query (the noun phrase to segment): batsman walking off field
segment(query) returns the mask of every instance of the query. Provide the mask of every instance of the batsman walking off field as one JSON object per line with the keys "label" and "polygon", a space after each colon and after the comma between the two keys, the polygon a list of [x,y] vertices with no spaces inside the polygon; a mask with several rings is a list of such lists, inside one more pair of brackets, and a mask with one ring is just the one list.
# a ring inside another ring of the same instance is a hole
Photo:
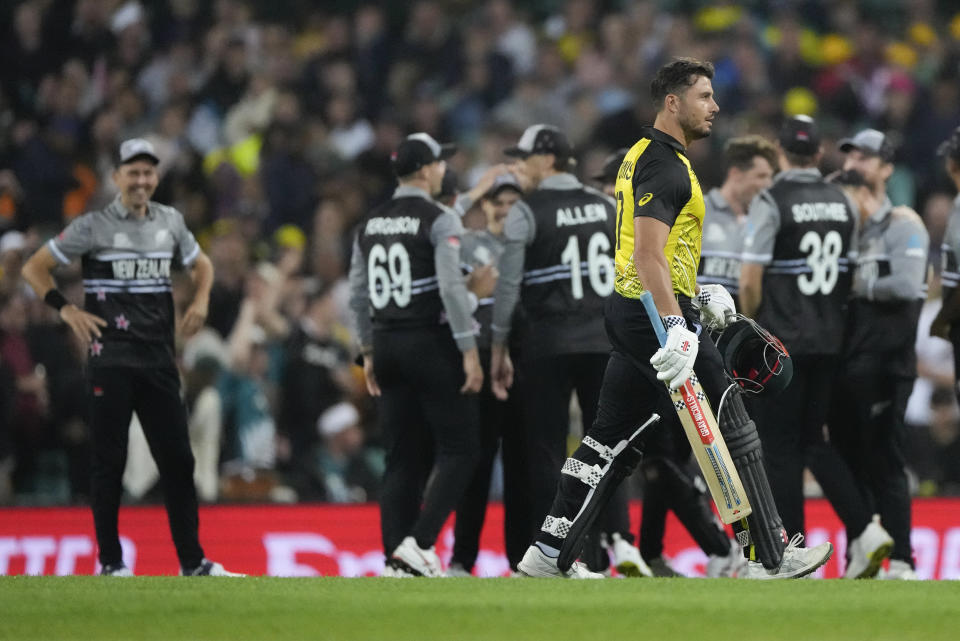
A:
{"label": "batsman walking off field", "polygon": [[[605,325],[613,348],[604,375],[596,421],[564,467],[557,495],[539,534],[518,567],[525,575],[543,577],[600,578],[576,563],[564,573],[556,564],[564,541],[578,515],[587,513],[602,470],[614,451],[654,412],[664,417],[663,429],[682,429],[663,382],[676,389],[695,373],[719,419],[720,428],[754,509],[747,526],[736,527],[739,541],[750,548],[751,559],[745,574],[753,578],[788,578],[804,576],[824,564],[834,551],[830,542],[808,549],[800,547],[802,536],[788,542],[767,481],[756,427],[746,414],[737,386],[728,387],[719,351],[709,339],[698,341],[702,325],[722,328],[736,311],[730,294],[720,285],[696,286],[705,206],[702,192],[685,152],[687,144],[710,135],[717,108],[712,89],[713,64],[680,58],[659,69],[650,89],[658,112],[655,122],[626,153],[617,179],[616,262],[615,292],[605,302]],[[661,349],[650,320],[639,299],[649,291],[667,329],[668,339]]]}

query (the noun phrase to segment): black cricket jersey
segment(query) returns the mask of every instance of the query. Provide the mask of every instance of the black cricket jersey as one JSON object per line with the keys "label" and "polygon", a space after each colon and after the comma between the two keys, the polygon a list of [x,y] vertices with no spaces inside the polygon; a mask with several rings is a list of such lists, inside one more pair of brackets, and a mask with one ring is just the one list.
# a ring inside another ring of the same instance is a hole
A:
{"label": "black cricket jersey", "polygon": [[89,366],[134,367],[175,367],[174,352],[175,315],[171,291],[171,271],[180,266],[191,266],[201,252],[199,246],[176,209],[150,201],[145,217],[138,218],[128,211],[118,197],[104,209],[87,213],[74,220],[57,236],[48,242],[48,247],[54,257],[63,265],[80,256],[85,296],[84,309],[108,322],[99,339],[94,339],[89,346]]}
{"label": "black cricket jersey", "polygon": [[378,329],[404,327],[435,326],[441,323],[443,309],[435,261],[435,246],[431,239],[431,230],[436,219],[445,211],[437,203],[417,195],[394,198],[376,207],[359,227],[357,242],[366,266],[367,283],[373,326]]}
{"label": "black cricket jersey", "polygon": [[[605,353],[610,349],[603,323],[604,299],[613,292],[615,273],[613,261],[614,231],[616,209],[613,200],[601,192],[584,186],[571,174],[562,173],[545,179],[538,188],[516,203],[508,216],[505,231],[508,242],[501,268],[500,281],[512,280],[514,265],[505,257],[512,247],[523,246],[522,280],[519,294],[524,323],[524,354],[531,357],[576,353]],[[494,341],[501,335],[513,309],[510,295],[502,297],[511,304],[503,305],[501,300],[494,300]],[[500,284],[494,298],[501,297]]]}
{"label": "black cricket jersey", "polygon": [[851,255],[855,250],[856,215],[840,187],[824,182],[817,169],[792,169],[779,174],[771,187],[760,194],[751,205],[745,232],[743,261],[764,264],[761,303],[756,315],[757,322],[779,337],[792,355],[839,355],[842,346],[851,282]]}

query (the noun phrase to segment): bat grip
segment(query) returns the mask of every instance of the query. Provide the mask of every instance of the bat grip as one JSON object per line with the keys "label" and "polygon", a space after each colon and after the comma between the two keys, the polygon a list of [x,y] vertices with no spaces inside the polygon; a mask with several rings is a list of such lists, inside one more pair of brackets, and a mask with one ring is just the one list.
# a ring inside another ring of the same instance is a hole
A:
{"label": "bat grip", "polygon": [[661,347],[666,344],[667,334],[665,327],[653,300],[652,294],[648,291],[644,291],[640,296],[640,300],[644,307]]}

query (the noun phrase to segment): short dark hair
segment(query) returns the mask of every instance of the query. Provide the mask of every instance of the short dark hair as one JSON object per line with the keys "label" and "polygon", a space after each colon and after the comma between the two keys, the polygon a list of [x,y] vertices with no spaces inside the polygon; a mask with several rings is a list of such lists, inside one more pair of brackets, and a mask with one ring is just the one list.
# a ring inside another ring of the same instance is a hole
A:
{"label": "short dark hair", "polygon": [[817,166],[818,158],[818,154],[810,154],[810,155],[794,153],[781,148],[785,158],[791,167],[800,168],[809,168]]}
{"label": "short dark hair", "polygon": [[714,75],[713,63],[701,61],[691,58],[679,58],[662,66],[657,72],[651,84],[651,96],[656,107],[661,108],[667,95],[689,88],[694,84],[700,76],[712,79]]}
{"label": "short dark hair", "polygon": [[773,143],[759,135],[747,135],[730,139],[724,147],[723,157],[726,170],[735,167],[743,171],[749,170],[753,166],[754,158],[759,156],[768,161],[771,167],[776,171],[778,163],[777,149]]}

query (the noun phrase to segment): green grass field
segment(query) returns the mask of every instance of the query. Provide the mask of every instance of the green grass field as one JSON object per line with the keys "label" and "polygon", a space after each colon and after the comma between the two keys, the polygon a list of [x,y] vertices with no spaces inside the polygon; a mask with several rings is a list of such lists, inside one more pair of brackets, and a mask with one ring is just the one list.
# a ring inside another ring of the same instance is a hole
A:
{"label": "green grass field", "polygon": [[585,640],[647,639],[657,641],[762,640],[956,640],[959,636],[960,582],[797,581],[761,582],[728,580],[662,579],[575,581],[512,579],[290,579],[268,578],[227,579],[56,577],[1,577],[0,582],[0,639],[181,640],[334,640],[361,639],[420,640],[514,639]]}

